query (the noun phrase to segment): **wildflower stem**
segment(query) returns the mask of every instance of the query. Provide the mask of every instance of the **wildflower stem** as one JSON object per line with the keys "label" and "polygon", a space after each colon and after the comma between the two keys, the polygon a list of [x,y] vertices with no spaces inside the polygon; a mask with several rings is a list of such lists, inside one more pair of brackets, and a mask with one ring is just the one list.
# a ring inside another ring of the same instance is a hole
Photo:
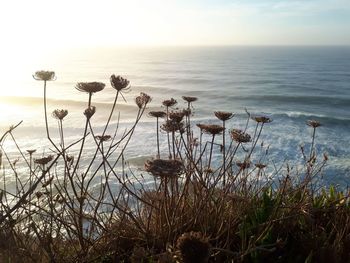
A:
{"label": "wildflower stem", "polygon": [[[73,171],[72,174],[73,175],[74,175],[78,167],[84,146],[87,133],[87,130],[89,122],[89,118],[86,118],[86,121],[84,130],[84,134],[81,145],[77,160]],[[90,108],[91,104],[91,100],[92,94],[90,91],[89,95],[88,104],[88,108]]]}
{"label": "wildflower stem", "polygon": [[104,136],[107,129],[109,125],[111,119],[114,112],[115,107],[118,99],[119,91],[117,91],[113,104],[111,111],[106,124],[102,134],[102,136]]}
{"label": "wildflower stem", "polygon": [[[171,159],[171,154],[170,139],[169,132],[167,132],[168,149],[169,151],[169,159]],[[167,119],[168,122],[169,118],[169,116],[168,118],[169,114],[169,107],[166,107]]]}
{"label": "wildflower stem", "polygon": [[157,152],[158,150],[157,158],[160,158],[160,153],[159,138],[159,119],[157,116],[156,120],[157,132],[157,136],[156,134],[157,138]]}
{"label": "wildflower stem", "polygon": [[60,152],[60,151],[56,145],[52,140],[50,136],[48,124],[47,113],[47,87],[46,87],[47,82],[48,81],[44,80],[44,109],[45,121],[46,131],[47,137],[51,144],[55,147],[58,152]]}
{"label": "wildflower stem", "polygon": [[208,168],[210,168],[212,156],[214,142],[215,136],[215,134],[213,134],[212,137],[211,145],[209,159],[208,164]]}
{"label": "wildflower stem", "polygon": [[223,176],[223,186],[225,186],[225,182],[226,178],[225,174],[226,174],[225,168],[226,166],[225,158],[226,158],[225,139],[225,120],[223,120],[223,137],[222,144],[223,160],[223,165],[224,169]]}
{"label": "wildflower stem", "polygon": [[312,141],[310,151],[310,155],[309,159],[310,161],[314,152],[314,144],[316,129],[314,126],[313,128]]}

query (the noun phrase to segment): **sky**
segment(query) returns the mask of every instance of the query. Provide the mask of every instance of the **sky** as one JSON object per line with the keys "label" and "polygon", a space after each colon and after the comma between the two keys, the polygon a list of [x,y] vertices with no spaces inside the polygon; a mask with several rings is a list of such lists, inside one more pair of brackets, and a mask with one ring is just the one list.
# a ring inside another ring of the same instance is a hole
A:
{"label": "sky", "polygon": [[293,45],[350,45],[350,0],[176,0],[72,0],[13,0],[0,2],[0,12],[1,44],[2,49],[21,51],[26,48],[31,51],[64,47],[130,45],[161,45]]}

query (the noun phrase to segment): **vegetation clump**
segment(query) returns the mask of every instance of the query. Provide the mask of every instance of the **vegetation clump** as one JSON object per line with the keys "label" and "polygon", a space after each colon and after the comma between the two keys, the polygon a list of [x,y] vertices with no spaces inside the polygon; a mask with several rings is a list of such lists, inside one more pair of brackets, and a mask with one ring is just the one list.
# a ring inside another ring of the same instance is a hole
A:
{"label": "vegetation clump", "polygon": [[[51,145],[49,155],[40,154],[35,148],[24,150],[17,142],[15,134],[20,123],[9,128],[0,139],[0,166],[3,171],[0,176],[0,262],[239,262],[347,262],[350,257],[350,205],[349,192],[337,190],[334,186],[320,188],[317,183],[328,158],[326,154],[318,153],[315,146],[318,129],[322,129],[320,122],[311,119],[305,127],[311,130],[310,147],[301,149],[302,166],[292,170],[290,163],[278,168],[267,161],[268,147],[262,141],[263,128],[272,122],[271,117],[247,114],[246,127],[239,127],[235,122],[235,114],[223,111],[214,111],[212,120],[206,124],[197,122],[192,116],[197,97],[183,96],[187,108],[173,109],[177,102],[174,98],[163,100],[164,111],[151,111],[148,115],[155,118],[155,141],[154,158],[147,160],[142,171],[134,171],[126,168],[125,151],[152,98],[147,93],[141,93],[135,100],[136,115],[134,124],[121,132],[119,117],[113,122],[120,97],[125,100],[123,93],[130,88],[130,81],[120,76],[111,75],[110,83],[115,95],[106,123],[98,132],[91,122],[96,111],[92,94],[104,90],[106,85],[100,82],[80,82],[75,86],[78,90],[89,94],[85,109],[81,109],[84,123],[82,134],[72,142],[64,136],[64,119],[69,118],[68,110],[55,110],[51,115],[57,120],[59,137],[52,139],[47,114],[47,81],[57,79],[53,71],[38,71],[33,75],[36,80],[44,81],[44,121],[47,139]],[[19,156],[9,155],[4,142],[8,140],[14,141]]]}

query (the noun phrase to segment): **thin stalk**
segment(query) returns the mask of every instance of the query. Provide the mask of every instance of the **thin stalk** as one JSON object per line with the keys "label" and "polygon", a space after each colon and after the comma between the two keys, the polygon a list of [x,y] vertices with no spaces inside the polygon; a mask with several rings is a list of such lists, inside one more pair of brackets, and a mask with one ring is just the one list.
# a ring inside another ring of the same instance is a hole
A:
{"label": "thin stalk", "polygon": [[226,164],[225,159],[226,161],[226,152],[225,145],[226,147],[225,142],[225,122],[223,119],[223,138],[222,143],[223,159],[223,165],[224,169],[223,178],[223,186],[225,186],[226,176],[226,169],[225,171]]}
{"label": "thin stalk", "polygon": [[[85,140],[87,134],[87,130],[89,122],[89,118],[86,118],[86,121],[84,130],[84,134],[81,145],[77,160],[73,171],[72,174],[73,175],[74,175],[77,169],[78,165],[79,164],[83,149],[84,148]],[[88,107],[89,109],[91,105],[91,101],[92,93],[89,93]]]}
{"label": "thin stalk", "polygon": [[314,146],[315,136],[316,129],[315,127],[313,128],[312,141],[310,151],[310,155],[309,159],[310,161],[313,154],[314,150]]}
{"label": "thin stalk", "polygon": [[211,144],[210,152],[208,164],[208,168],[210,168],[212,156],[214,142],[215,136],[213,133]]}
{"label": "thin stalk", "polygon": [[158,153],[157,158],[160,158],[160,153],[159,138],[159,119],[157,116],[156,120],[157,130],[157,149]]}
{"label": "thin stalk", "polygon": [[[169,153],[169,159],[173,158],[171,156],[170,138],[169,133],[168,131],[167,134],[168,147]],[[167,118],[167,122],[169,119],[168,115],[169,113],[169,107],[166,107]]]}
{"label": "thin stalk", "polygon": [[109,124],[113,114],[116,104],[118,99],[119,91],[117,91],[114,102],[113,101],[113,105],[109,116],[107,122],[103,131],[102,136],[104,136]]}
{"label": "thin stalk", "polygon": [[44,108],[45,124],[47,137],[51,144],[55,147],[58,152],[60,152],[58,148],[54,142],[52,140],[50,136],[48,124],[47,113],[47,93],[46,82],[47,82],[45,79],[44,84]]}

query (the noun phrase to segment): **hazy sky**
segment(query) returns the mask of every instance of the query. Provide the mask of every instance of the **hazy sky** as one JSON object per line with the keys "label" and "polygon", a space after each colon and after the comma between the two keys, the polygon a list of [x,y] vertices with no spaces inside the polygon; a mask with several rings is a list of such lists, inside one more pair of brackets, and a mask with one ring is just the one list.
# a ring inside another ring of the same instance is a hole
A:
{"label": "hazy sky", "polygon": [[127,0],[123,1],[113,0],[11,0],[1,1],[0,10],[1,46],[13,49],[25,46],[31,49],[35,48],[40,49],[51,47],[110,45],[350,45],[350,0],[193,0]]}

